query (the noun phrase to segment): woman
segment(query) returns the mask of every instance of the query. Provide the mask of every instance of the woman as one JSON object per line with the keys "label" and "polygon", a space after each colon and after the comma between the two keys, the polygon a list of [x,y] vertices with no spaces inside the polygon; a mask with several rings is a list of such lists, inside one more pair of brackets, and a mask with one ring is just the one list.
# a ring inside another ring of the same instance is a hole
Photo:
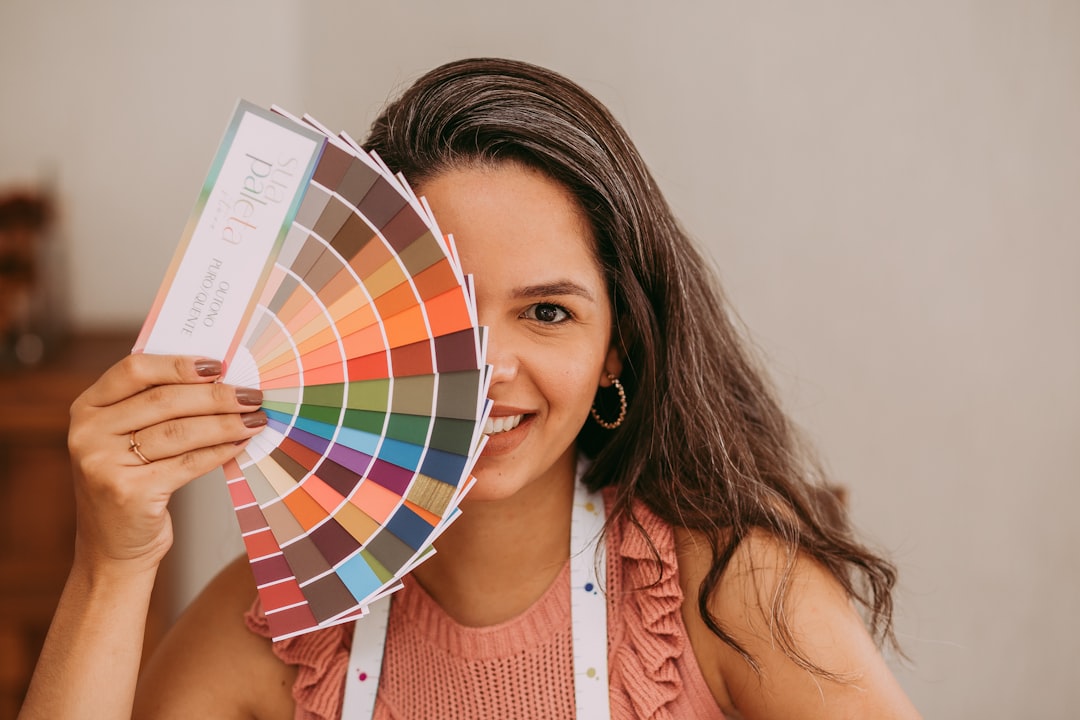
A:
{"label": "woman", "polygon": [[[488,327],[494,424],[461,516],[437,542],[439,553],[414,571],[391,606],[375,717],[573,717],[575,654],[605,644],[612,718],[918,718],[884,662],[874,641],[891,641],[892,567],[854,541],[839,503],[825,491],[760,373],[745,352],[705,264],[679,227],[630,140],[603,106],[566,78],[521,62],[481,59],[450,63],[423,76],[377,119],[366,144],[428,199],[443,230],[455,235],[464,271],[474,274],[480,323]],[[90,707],[97,718],[136,717],[336,718],[355,678],[349,660],[373,642],[374,629],[342,625],[271,645],[244,558],[226,567],[179,620],[137,682],[143,618],[158,565],[173,540],[165,503],[175,489],[233,456],[264,422],[258,391],[216,384],[221,364],[206,359],[131,356],[110,370],[73,405],[70,443],[77,476],[79,549],[22,716],[66,719]],[[606,504],[606,621],[591,641],[572,627],[568,564],[575,477],[579,472]],[[147,464],[126,451],[134,431]],[[855,606],[867,610],[868,630]]]}

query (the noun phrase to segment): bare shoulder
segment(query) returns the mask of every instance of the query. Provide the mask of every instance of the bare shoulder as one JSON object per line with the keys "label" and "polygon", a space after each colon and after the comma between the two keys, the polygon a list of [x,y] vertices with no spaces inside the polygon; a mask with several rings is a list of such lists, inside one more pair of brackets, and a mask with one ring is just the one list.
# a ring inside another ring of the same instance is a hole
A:
{"label": "bare shoulder", "polygon": [[246,557],[239,557],[224,568],[207,586],[185,611],[166,635],[141,674],[133,717],[159,719],[201,717],[230,718],[249,720],[284,720],[293,717],[291,690],[296,670],[285,665],[273,654],[270,641],[249,631],[243,617],[255,598],[255,586]]}
{"label": "bare shoulder", "polygon": [[[800,554],[791,559],[787,546],[765,531],[753,533],[738,546],[708,606],[722,626],[758,663],[757,671],[737,652],[708,629],[698,609],[698,592],[711,566],[712,552],[705,537],[677,528],[676,537],[680,581],[684,594],[683,617],[695,655],[717,702],[728,715],[753,720],[780,718],[882,718],[911,719],[921,717],[900,687],[843,588],[826,569],[810,557]],[[806,660],[830,674],[831,678],[809,671],[785,652],[776,632],[774,601],[778,597],[796,648]]]}

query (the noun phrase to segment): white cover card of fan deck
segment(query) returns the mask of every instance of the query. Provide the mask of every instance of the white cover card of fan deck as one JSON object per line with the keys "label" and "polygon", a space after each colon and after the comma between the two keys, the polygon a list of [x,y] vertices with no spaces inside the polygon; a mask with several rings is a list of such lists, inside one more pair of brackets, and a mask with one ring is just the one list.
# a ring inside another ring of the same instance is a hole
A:
{"label": "white cover card of fan deck", "polygon": [[183,354],[230,360],[239,341],[239,331],[248,315],[255,291],[264,278],[297,211],[325,141],[324,136],[310,128],[241,100],[225,133],[175,255],[133,350],[161,354]]}

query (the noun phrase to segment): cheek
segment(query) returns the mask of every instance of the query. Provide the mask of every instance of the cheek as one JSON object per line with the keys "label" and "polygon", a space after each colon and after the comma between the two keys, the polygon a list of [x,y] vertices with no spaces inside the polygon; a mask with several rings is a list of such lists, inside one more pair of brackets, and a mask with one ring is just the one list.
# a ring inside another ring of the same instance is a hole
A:
{"label": "cheek", "polygon": [[572,360],[563,355],[558,368],[547,374],[547,393],[552,403],[560,405],[567,409],[572,408],[575,414],[586,414],[593,401],[597,388],[603,360],[591,361],[584,359]]}
{"label": "cheek", "polygon": [[577,423],[584,423],[595,398],[607,356],[607,336],[591,326],[562,337],[522,343],[518,357],[522,363],[522,368],[540,392],[551,413],[561,415],[565,420]]}

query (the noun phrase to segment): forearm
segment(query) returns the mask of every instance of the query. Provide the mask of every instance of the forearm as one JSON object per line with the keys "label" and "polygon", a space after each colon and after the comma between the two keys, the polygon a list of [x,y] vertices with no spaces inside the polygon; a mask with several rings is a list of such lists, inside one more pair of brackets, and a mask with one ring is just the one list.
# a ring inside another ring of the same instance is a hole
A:
{"label": "forearm", "polygon": [[130,719],[140,665],[145,625],[156,568],[131,572],[109,571],[76,559],[45,641],[19,720],[73,720],[77,718],[91,718],[95,720]]}
{"label": "forearm", "polygon": [[148,608],[159,564],[173,540],[168,504],[173,493],[191,481],[236,456],[265,423],[261,392],[218,383],[222,370],[221,362],[199,358],[135,353],[115,364],[72,404],[68,445],[73,467],[77,531],[75,561],[50,628],[19,720],[130,719],[139,675]]}

